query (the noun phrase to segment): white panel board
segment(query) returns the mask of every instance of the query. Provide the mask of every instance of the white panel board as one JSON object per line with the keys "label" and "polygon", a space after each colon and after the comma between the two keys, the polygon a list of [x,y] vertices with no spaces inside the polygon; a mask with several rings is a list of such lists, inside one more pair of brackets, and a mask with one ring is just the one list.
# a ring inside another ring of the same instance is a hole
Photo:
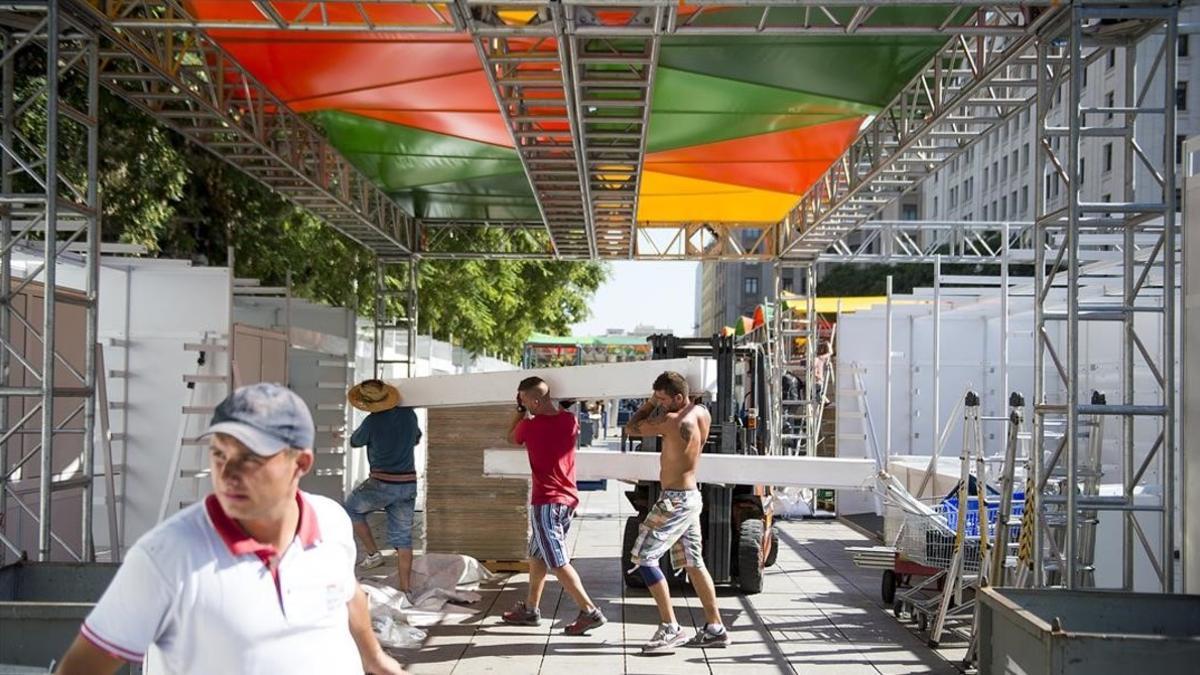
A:
{"label": "white panel board", "polygon": [[[697,481],[708,484],[740,484],[851,490],[870,489],[874,486],[876,469],[873,461],[862,459],[728,455],[703,454],[697,472]],[[629,481],[640,480],[657,481],[660,475],[659,453],[635,452],[626,453],[581,450],[576,453],[576,480],[616,479]],[[494,477],[529,477],[530,470],[525,449],[485,449],[483,474]]]}
{"label": "white panel board", "polygon": [[604,364],[501,372],[475,373],[402,379],[390,382],[400,390],[403,404],[412,407],[445,407],[513,403],[518,382],[527,377],[538,376],[548,382],[552,397],[567,399],[645,398],[651,394],[653,380],[664,371],[671,370],[679,372],[687,378],[693,394],[710,391],[715,387],[715,365],[711,359],[693,358]]}

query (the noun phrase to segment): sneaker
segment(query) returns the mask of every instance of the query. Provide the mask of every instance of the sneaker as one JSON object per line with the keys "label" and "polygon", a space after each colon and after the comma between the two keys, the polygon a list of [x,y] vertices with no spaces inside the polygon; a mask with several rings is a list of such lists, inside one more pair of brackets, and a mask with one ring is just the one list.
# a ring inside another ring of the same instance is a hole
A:
{"label": "sneaker", "polygon": [[502,621],[507,624],[516,625],[536,626],[540,624],[541,615],[540,609],[536,608],[530,609],[523,600],[514,605],[512,609],[502,614]]}
{"label": "sneaker", "polygon": [[598,608],[594,608],[590,613],[581,611],[574,622],[565,627],[564,634],[577,636],[584,635],[591,629],[600,627],[608,622]]}
{"label": "sneaker", "polygon": [[365,556],[360,564],[360,566],[367,569],[371,569],[380,566],[384,561],[382,553],[378,551],[370,553]]}
{"label": "sneaker", "polygon": [[642,654],[670,654],[675,652],[676,648],[689,641],[684,634],[681,627],[661,624],[650,641],[645,644],[642,649]]}
{"label": "sneaker", "polygon": [[718,634],[711,632],[706,625],[705,627],[698,630],[695,636],[687,642],[685,646],[691,648],[724,648],[728,646],[730,642],[728,630],[723,630]]}

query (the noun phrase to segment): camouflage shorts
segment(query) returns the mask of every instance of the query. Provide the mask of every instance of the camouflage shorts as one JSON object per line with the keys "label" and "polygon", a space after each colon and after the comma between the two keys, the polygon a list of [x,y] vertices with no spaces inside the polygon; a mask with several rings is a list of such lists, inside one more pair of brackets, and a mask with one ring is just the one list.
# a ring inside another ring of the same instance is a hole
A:
{"label": "camouflage shorts", "polygon": [[670,550],[672,566],[680,571],[687,567],[704,568],[703,550],[700,518],[702,509],[702,496],[698,490],[683,491],[675,490],[665,490],[661,493],[659,501],[654,504],[640,527],[638,536],[632,548],[631,560],[636,566],[658,566],[660,558]]}

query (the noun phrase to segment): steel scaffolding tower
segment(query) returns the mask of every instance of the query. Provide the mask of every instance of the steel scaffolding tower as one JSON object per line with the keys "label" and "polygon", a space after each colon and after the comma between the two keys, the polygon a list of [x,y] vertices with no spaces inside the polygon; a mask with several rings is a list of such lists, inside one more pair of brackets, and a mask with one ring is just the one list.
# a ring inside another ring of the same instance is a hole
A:
{"label": "steel scaffolding tower", "polygon": [[[60,551],[77,560],[95,560],[95,547],[92,535],[96,406],[97,300],[100,210],[97,183],[99,116],[99,46],[95,34],[53,2],[8,3],[15,11],[0,12],[0,105],[3,121],[0,131],[0,372],[4,375],[0,396],[0,521],[27,518],[37,527],[36,558],[45,562]],[[52,512],[54,495],[68,491],[81,491],[80,538],[76,543],[59,534],[68,515]],[[58,261],[71,250],[83,251],[83,293],[62,291],[57,276]],[[58,330],[58,309],[83,308],[83,335]],[[0,558],[7,550],[21,557],[23,547],[0,534]],[[32,261],[18,269],[12,259],[17,251]],[[36,495],[36,510],[25,503],[30,494]],[[81,363],[68,360],[66,353],[81,355]]]}
{"label": "steel scaffolding tower", "polygon": [[377,261],[375,276],[374,309],[373,319],[374,349],[373,369],[375,378],[391,379],[416,376],[416,350],[418,333],[419,259],[411,258],[405,261]]}
{"label": "steel scaffolding tower", "polygon": [[[1034,584],[1076,587],[1089,577],[1080,556],[1083,522],[1095,512],[1121,512],[1123,588],[1134,589],[1134,537],[1138,538],[1166,593],[1173,591],[1176,427],[1175,383],[1176,201],[1175,184],[1175,66],[1178,8],[1174,5],[1073,5],[1041,34],[1038,44],[1036,117],[1039,153],[1035,202],[1037,240],[1058,242],[1050,257],[1043,246],[1036,247],[1034,444],[1033,467],[1040,499],[1034,523]],[[1121,421],[1120,458],[1122,493],[1115,496],[1080,495],[1080,483],[1092,479],[1082,461],[1083,416],[1114,417]],[[1081,330],[1100,331],[1105,326],[1117,326],[1112,336],[1121,346],[1119,403],[1087,403],[1089,391],[1081,369]],[[1091,142],[1118,143],[1127,176],[1120,202],[1099,202],[1085,183],[1080,151]],[[1080,238],[1095,233],[1121,235],[1119,277],[1107,281],[1121,288],[1100,298],[1080,297],[1086,278]],[[1081,101],[1085,61],[1100,56],[1124,62],[1125,100],[1109,107],[1084,107]],[[1043,175],[1066,186],[1067,203],[1061,208],[1049,208]],[[1163,544],[1154,551],[1146,532],[1146,523],[1156,513]],[[1051,112],[1052,99],[1065,87],[1060,122]],[[1135,362],[1144,362],[1152,376],[1149,382],[1135,379]],[[1134,241],[1149,236],[1155,243],[1151,251],[1139,250]],[[1138,496],[1144,489],[1159,496],[1159,503],[1145,503]],[[1054,293],[1051,287],[1065,274],[1065,295]],[[1060,484],[1060,494],[1046,494],[1048,485]],[[1062,326],[1059,341],[1052,335],[1054,323]],[[1052,506],[1062,514],[1056,521],[1048,517]],[[1060,528],[1061,550],[1050,530]]]}

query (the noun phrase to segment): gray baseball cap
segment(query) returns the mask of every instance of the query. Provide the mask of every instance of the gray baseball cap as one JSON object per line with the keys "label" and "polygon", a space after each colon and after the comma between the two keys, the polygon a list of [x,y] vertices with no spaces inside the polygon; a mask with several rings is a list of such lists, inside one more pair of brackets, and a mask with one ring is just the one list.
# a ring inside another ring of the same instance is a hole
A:
{"label": "gray baseball cap", "polygon": [[270,383],[259,383],[238,388],[218,405],[204,436],[219,433],[231,435],[259,456],[272,456],[287,448],[313,449],[315,430],[311,414],[303,399],[283,385]]}

